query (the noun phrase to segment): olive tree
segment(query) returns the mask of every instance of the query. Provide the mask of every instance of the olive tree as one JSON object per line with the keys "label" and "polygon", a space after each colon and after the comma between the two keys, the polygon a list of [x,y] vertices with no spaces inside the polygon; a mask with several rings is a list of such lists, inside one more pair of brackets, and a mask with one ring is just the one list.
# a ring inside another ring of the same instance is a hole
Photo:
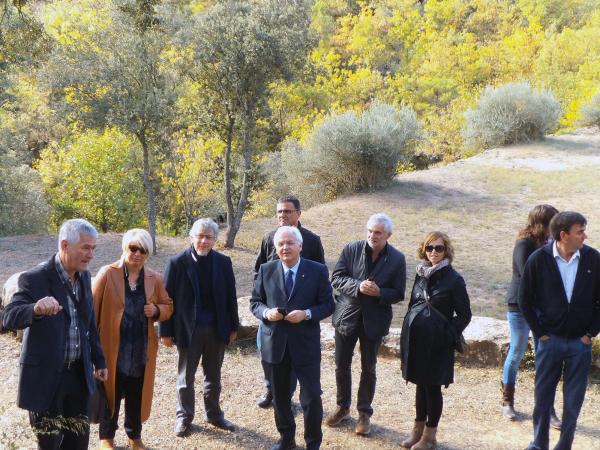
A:
{"label": "olive tree", "polygon": [[[188,77],[199,85],[202,96],[198,103],[199,112],[198,119],[224,141],[224,187],[227,210],[228,235],[225,243],[226,247],[233,247],[251,192],[256,156],[263,149],[257,148],[257,121],[266,119],[270,114],[267,105],[271,84],[278,80],[290,79],[303,64],[312,42],[309,33],[310,18],[308,4],[290,0],[244,1],[229,1],[214,5],[193,17],[194,25],[179,35],[194,52],[185,71]],[[233,152],[240,154],[242,163],[240,189],[233,187],[234,167]]]}

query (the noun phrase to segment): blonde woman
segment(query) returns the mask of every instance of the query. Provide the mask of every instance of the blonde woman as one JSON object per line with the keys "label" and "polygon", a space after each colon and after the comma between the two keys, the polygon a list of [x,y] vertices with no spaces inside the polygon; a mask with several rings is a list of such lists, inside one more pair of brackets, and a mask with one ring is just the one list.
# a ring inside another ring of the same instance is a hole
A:
{"label": "blonde woman", "polygon": [[124,427],[129,440],[129,447],[136,450],[145,448],[141,439],[142,423],[149,418],[152,400],[158,339],[153,322],[169,319],[174,309],[160,275],[144,265],[153,249],[151,235],[144,229],[131,229],[124,234],[122,241],[123,254],[120,260],[101,268],[93,283],[94,306],[100,338],[108,369],[108,379],[104,382],[111,416],[99,422],[100,449],[113,449],[121,400],[125,397],[125,412]]}

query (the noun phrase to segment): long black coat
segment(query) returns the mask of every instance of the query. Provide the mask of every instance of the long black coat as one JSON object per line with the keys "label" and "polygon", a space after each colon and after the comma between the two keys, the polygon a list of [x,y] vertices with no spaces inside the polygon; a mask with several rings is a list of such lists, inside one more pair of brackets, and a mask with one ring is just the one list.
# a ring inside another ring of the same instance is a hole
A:
{"label": "long black coat", "polygon": [[[425,385],[448,385],[453,382],[454,368],[454,351],[456,339],[469,323],[471,319],[470,303],[464,280],[450,265],[434,273],[429,280],[418,275],[416,276],[407,313],[404,320],[401,335],[401,353],[403,378],[416,384]],[[425,302],[425,291],[429,296],[429,301],[442,315],[430,309]]]}
{"label": "long black coat", "polygon": [[[164,282],[166,290],[173,301],[173,314],[169,320],[160,322],[159,328],[161,337],[173,337],[178,348],[188,348],[196,322],[196,309],[201,287],[196,276],[196,259],[190,246],[184,251],[173,257],[168,261],[164,276]],[[231,259],[224,255],[212,249],[212,289],[216,310],[216,327],[217,335],[228,345],[231,331],[237,331],[239,327],[238,308],[234,274]]]}
{"label": "long black coat", "polygon": [[[4,311],[3,326],[7,329],[25,329],[20,360],[20,375],[17,402],[18,407],[31,411],[40,412],[47,411],[60,383],[64,369],[65,348],[71,319],[68,312],[68,291],[59,277],[53,255],[49,261],[22,274],[19,278],[17,291]],[[100,343],[92,303],[91,280],[89,271],[81,272],[81,300],[75,303],[77,314],[81,348],[81,358],[83,363],[87,393],[92,394],[95,388],[93,369],[107,368]],[[63,308],[58,314],[38,318],[34,318],[34,307],[37,300],[47,296],[53,296]]]}

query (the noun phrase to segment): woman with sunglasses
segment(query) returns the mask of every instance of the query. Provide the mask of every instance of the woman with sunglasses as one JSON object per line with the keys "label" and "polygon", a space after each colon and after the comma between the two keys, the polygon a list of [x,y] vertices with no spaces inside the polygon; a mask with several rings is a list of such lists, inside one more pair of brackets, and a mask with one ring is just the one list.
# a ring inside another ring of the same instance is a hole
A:
{"label": "woman with sunglasses", "polygon": [[[502,415],[510,420],[515,420],[518,416],[514,409],[514,403],[515,385],[519,367],[528,346],[530,329],[517,303],[519,287],[526,261],[535,250],[546,244],[550,236],[549,225],[550,221],[559,211],[552,206],[545,204],[535,205],[528,215],[527,224],[518,233],[513,252],[512,265],[513,273],[506,297],[507,317],[510,329],[510,347],[503,368],[501,384],[502,396]],[[554,429],[561,429],[561,421],[557,416],[554,408],[552,408],[550,424]],[[534,346],[538,345],[534,336]]]}
{"label": "woman with sunglasses", "polygon": [[151,236],[145,229],[131,229],[125,233],[122,239],[123,254],[120,260],[100,269],[93,283],[94,308],[100,337],[108,369],[108,379],[104,383],[110,416],[101,419],[99,426],[100,449],[113,449],[121,400],[125,397],[125,413],[124,426],[128,439],[129,448],[136,449],[146,449],[141,439],[142,422],[148,419],[151,407],[158,343],[154,322],[169,319],[173,311],[172,302],[158,273],[144,266],[153,248]]}
{"label": "woman with sunglasses", "polygon": [[401,335],[401,358],[403,379],[416,384],[416,395],[415,399],[416,415],[414,426],[409,438],[402,442],[400,446],[414,450],[428,450],[435,449],[437,445],[436,437],[437,427],[442,413],[443,401],[441,386],[447,387],[453,382],[454,368],[454,351],[460,341],[461,334],[471,320],[470,303],[464,280],[451,265],[454,255],[452,243],[446,234],[436,231],[427,234],[418,247],[417,255],[422,261],[417,265],[416,276],[407,312],[403,323]]}

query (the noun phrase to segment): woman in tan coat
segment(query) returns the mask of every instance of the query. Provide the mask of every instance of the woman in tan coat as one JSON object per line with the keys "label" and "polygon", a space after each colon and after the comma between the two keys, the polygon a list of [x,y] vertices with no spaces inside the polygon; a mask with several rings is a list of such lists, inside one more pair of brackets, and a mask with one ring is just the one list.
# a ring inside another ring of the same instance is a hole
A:
{"label": "woman in tan coat", "polygon": [[173,311],[172,302],[167,293],[160,274],[143,266],[153,249],[152,240],[148,232],[142,229],[132,229],[125,233],[122,240],[123,255],[119,261],[100,269],[93,283],[94,306],[100,338],[108,369],[108,379],[104,383],[111,415],[100,422],[99,429],[100,449],[113,449],[121,399],[125,398],[125,414],[124,427],[129,439],[129,446],[136,450],[145,448],[141,438],[142,423],[149,418],[152,400],[158,342],[154,322],[169,319]]}

